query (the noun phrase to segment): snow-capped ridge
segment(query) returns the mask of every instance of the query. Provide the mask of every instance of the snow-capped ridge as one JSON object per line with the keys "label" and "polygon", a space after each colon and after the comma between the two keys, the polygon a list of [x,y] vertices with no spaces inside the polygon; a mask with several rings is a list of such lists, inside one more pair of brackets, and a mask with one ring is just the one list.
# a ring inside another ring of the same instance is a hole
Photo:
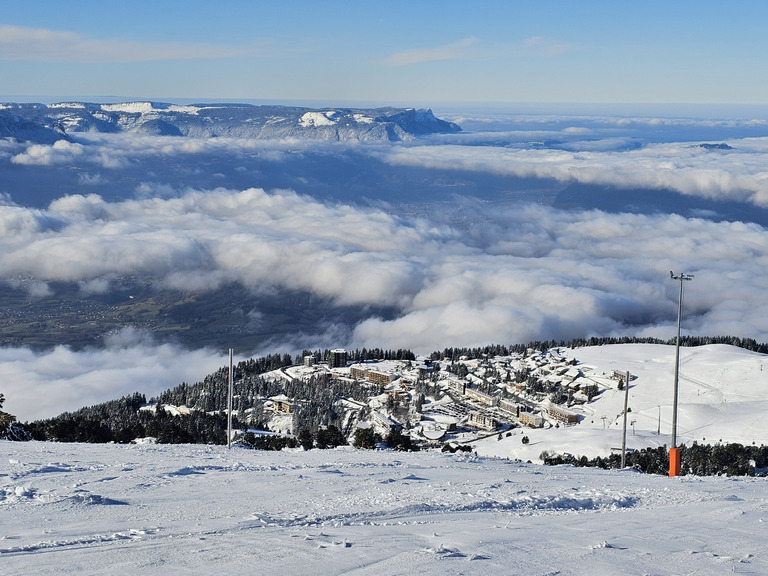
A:
{"label": "snow-capped ridge", "polygon": [[6,104],[4,108],[25,120],[47,128],[57,127],[62,133],[71,134],[82,132],[132,132],[146,134],[200,138],[222,137],[264,139],[284,139],[288,138],[343,141],[395,141],[410,140],[423,135],[462,130],[457,124],[437,119],[430,109],[397,108],[362,109],[330,108],[320,110],[300,107],[239,104],[201,104],[183,105],[146,101],[99,104],[79,102],[61,102],[49,106],[28,104]]}
{"label": "snow-capped ridge", "polygon": [[101,109],[110,112],[141,113],[145,113],[164,108],[159,106],[157,107],[151,102],[126,102],[128,103],[106,104],[100,105]]}

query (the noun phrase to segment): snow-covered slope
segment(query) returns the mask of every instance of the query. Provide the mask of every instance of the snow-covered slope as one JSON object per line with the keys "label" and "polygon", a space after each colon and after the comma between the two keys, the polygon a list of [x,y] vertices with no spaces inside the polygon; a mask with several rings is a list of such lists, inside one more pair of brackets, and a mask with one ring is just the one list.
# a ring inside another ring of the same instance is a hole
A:
{"label": "snow-covered slope", "polygon": [[[543,450],[589,457],[604,456],[622,445],[624,393],[610,376],[613,371],[632,373],[632,381],[629,390],[627,429],[627,447],[635,449],[671,445],[675,346],[650,344],[617,344],[573,349],[561,348],[564,357],[576,359],[588,379],[597,383],[602,392],[590,403],[572,409],[582,417],[577,425],[543,429],[516,429],[511,436],[498,440],[496,436],[476,443],[478,453],[537,461]],[[768,406],[768,356],[732,346],[719,344],[694,347],[681,347],[680,354],[678,425],[678,443],[690,445],[695,441],[701,444],[731,443],[768,445],[768,420],[765,416]],[[525,446],[521,441],[523,434],[531,441]]]}
{"label": "snow-covered slope", "polygon": [[7,104],[2,107],[28,122],[44,127],[56,126],[68,133],[87,132],[128,132],[208,138],[213,137],[258,138],[264,139],[285,138],[306,138],[326,140],[379,140],[394,141],[407,140],[423,134],[460,131],[456,124],[438,119],[428,110],[403,109],[398,108],[364,109],[332,108],[317,110],[299,107],[279,106],[256,106],[244,104],[220,104],[183,106],[150,102],[131,102],[119,104],[100,104],[73,102],[46,106],[39,104]]}
{"label": "snow-covered slope", "polygon": [[[544,452],[592,458],[619,452],[623,442],[623,413],[626,388],[620,389],[617,375],[632,374],[628,396],[627,447],[631,450],[671,445],[675,347],[671,345],[633,343],[574,348],[559,347],[543,352],[531,349],[524,353],[457,361],[468,373],[462,378],[448,371],[449,361],[432,378],[442,393],[427,397],[416,414],[387,412],[387,397],[370,397],[369,406],[372,411],[366,419],[384,437],[389,424],[379,422],[393,416],[418,441],[441,439],[445,442],[466,444],[476,449],[479,454],[539,462]],[[768,356],[731,345],[713,344],[681,348],[680,363],[677,444],[715,444],[768,445],[768,384],[762,372],[768,369]],[[375,369],[411,383],[418,380],[417,370],[405,362],[376,363]],[[553,398],[565,389],[578,390],[561,406],[577,418],[578,422],[566,425],[550,412]],[[536,365],[526,378],[543,379],[553,384],[548,392],[522,385],[514,375]],[[544,428],[530,428],[515,417],[515,405],[544,418]],[[497,378],[496,386],[487,391],[487,404],[463,390],[479,390],[485,379],[492,381]],[[483,414],[498,424],[495,429],[482,426],[465,426],[472,414]],[[318,368],[293,367],[287,370],[291,378],[309,380]],[[590,402],[583,391],[594,387],[597,393]],[[285,378],[283,371],[277,371],[266,378]],[[459,425],[455,432],[448,430],[450,421]],[[351,406],[348,413],[356,413],[357,408]],[[489,406],[496,397],[496,407]]]}
{"label": "snow-covered slope", "polygon": [[693,574],[709,576],[731,573],[762,575],[768,573],[768,507],[765,478],[687,477],[669,478],[632,472],[546,466],[430,452],[406,453],[358,450],[258,452],[225,447],[49,444],[0,442],[0,562],[4,574],[139,574],[146,575],[236,573],[250,570],[262,574],[442,575],[533,574]]}
{"label": "snow-covered slope", "polygon": [[[38,574],[41,565],[55,565],[57,573],[206,574],[258,566],[260,573],[307,574],[560,574],[768,574],[768,503],[765,478],[685,476],[676,478],[625,471],[525,464],[545,449],[592,455],[620,445],[623,393],[609,377],[614,370],[631,372],[629,446],[639,448],[669,442],[674,346],[628,344],[558,350],[565,358],[576,358],[583,373],[601,385],[602,393],[582,411],[591,415],[576,426],[518,431],[499,440],[496,434],[474,443],[477,454],[448,454],[435,450],[410,453],[350,449],[266,452],[216,446],[150,445],[100,445],[0,442],[0,563],[9,574]],[[681,349],[679,433],[682,441],[765,442],[768,393],[762,373],[765,356],[730,346],[713,345]],[[520,442],[523,433],[530,437],[530,444]]]}

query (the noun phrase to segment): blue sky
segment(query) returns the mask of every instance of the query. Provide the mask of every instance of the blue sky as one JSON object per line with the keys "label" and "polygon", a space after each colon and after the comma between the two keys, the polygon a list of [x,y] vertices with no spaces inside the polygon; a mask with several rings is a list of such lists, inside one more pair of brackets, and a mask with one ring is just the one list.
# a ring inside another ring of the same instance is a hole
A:
{"label": "blue sky", "polygon": [[46,0],[5,3],[0,18],[0,93],[6,98],[97,96],[156,99],[216,99],[429,105],[451,102],[679,103],[768,104],[768,76],[766,72],[768,3],[755,1],[642,1],[408,1],[390,0],[386,2],[234,0],[134,1]]}

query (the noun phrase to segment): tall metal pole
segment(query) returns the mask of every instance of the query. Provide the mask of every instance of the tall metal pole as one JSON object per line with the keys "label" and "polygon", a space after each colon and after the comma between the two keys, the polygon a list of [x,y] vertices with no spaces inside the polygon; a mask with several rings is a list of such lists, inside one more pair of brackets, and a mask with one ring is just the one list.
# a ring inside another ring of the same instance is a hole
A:
{"label": "tall metal pole", "polygon": [[672,417],[672,431],[670,465],[670,477],[679,474],[679,453],[677,450],[677,417],[678,407],[679,361],[680,339],[683,292],[683,281],[690,280],[695,276],[683,273],[676,275],[670,270],[671,278],[680,282],[679,293],[676,346],[674,376],[673,412]]}
{"label": "tall metal pole", "polygon": [[670,271],[671,278],[680,281],[679,294],[677,328],[676,347],[674,377],[673,412],[672,417],[672,439],[671,443],[673,448],[677,448],[677,420],[678,404],[679,362],[680,340],[683,291],[683,281],[692,279],[694,275],[680,274],[676,276]]}
{"label": "tall metal pole", "polygon": [[233,396],[233,349],[229,349],[229,367],[228,390],[228,405],[227,440],[227,448],[231,450],[232,428],[232,418]]}
{"label": "tall metal pole", "polygon": [[628,370],[626,373],[624,406],[623,425],[622,451],[621,464],[622,470],[625,466],[626,458],[626,441],[627,421],[628,401],[629,387],[630,377],[630,373]]}

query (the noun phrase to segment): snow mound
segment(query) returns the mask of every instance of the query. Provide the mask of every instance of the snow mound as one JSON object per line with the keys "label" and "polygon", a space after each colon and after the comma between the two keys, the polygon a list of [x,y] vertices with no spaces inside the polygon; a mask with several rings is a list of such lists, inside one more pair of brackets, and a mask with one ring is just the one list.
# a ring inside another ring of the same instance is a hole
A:
{"label": "snow mound", "polygon": [[205,109],[200,107],[194,106],[175,105],[171,105],[166,109],[170,112],[172,112],[197,115],[201,109]]}

